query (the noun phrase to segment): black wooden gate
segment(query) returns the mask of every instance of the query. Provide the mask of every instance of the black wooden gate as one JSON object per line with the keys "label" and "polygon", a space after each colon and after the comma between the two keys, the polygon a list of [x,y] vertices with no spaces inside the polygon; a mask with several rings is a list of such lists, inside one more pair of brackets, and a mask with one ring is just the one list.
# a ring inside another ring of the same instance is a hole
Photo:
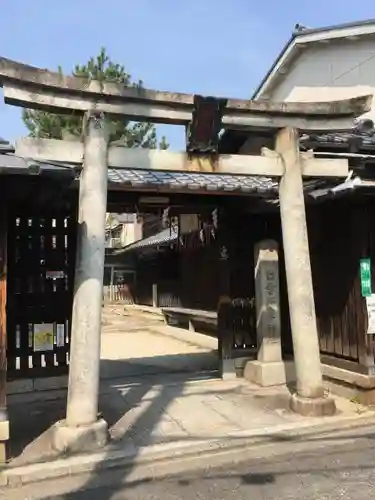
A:
{"label": "black wooden gate", "polygon": [[10,211],[8,222],[8,252],[7,313],[7,367],[8,379],[59,375],[67,371],[68,365],[70,327],[72,307],[76,240],[76,220],[75,213],[61,212],[55,213],[46,211],[35,213],[15,209]]}

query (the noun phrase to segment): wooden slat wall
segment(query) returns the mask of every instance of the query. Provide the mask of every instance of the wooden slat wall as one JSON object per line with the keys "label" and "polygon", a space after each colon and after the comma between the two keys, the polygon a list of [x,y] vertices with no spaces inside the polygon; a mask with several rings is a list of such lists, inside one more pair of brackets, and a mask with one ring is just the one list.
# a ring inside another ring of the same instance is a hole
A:
{"label": "wooden slat wall", "polygon": [[[48,211],[34,213],[15,208],[8,213],[8,241],[7,340],[8,378],[21,378],[58,375],[67,372],[73,292],[76,239],[76,222],[75,213],[67,213]],[[54,323],[53,350],[34,351],[34,324]],[[64,278],[52,279],[46,275],[52,271],[64,272]],[[57,344],[57,325],[63,325],[64,334],[60,339],[61,346]]]}
{"label": "wooden slat wall", "polygon": [[191,248],[182,249],[180,256],[180,277],[181,303],[183,307],[194,309],[210,310],[215,311],[217,306],[218,296],[218,272],[217,249],[215,244],[206,245],[202,245]]}
{"label": "wooden slat wall", "polygon": [[[370,256],[373,264],[373,288],[375,292],[375,203],[370,199],[359,201],[347,198],[308,208],[307,213],[310,250],[317,318],[321,349],[321,353],[339,359],[352,361],[360,365],[372,364],[374,356],[371,336],[365,334],[367,327],[367,314],[364,300],[360,294],[359,263],[360,258]],[[282,343],[284,355],[292,355],[293,351],[286,280],[280,219],[278,214],[268,215],[247,216],[239,219],[241,230],[236,239],[243,251],[237,252],[236,263],[237,272],[232,272],[233,284],[237,289],[234,295],[253,293],[253,250],[255,243],[265,238],[275,239],[279,244],[280,290],[280,302],[282,329]]]}
{"label": "wooden slat wall", "polygon": [[[308,208],[307,218],[315,300],[321,353],[339,360],[346,360],[362,365],[371,364],[373,359],[373,349],[370,336],[365,335],[367,327],[367,314],[364,300],[360,294],[359,263],[360,258],[370,256],[373,260],[373,289],[375,292],[375,204],[370,198],[361,201],[349,198],[341,200],[337,199],[327,203]],[[284,355],[288,356],[293,354],[293,348],[290,323],[288,297],[283,252],[282,235],[279,214],[253,216],[244,224],[242,234],[246,234],[245,227],[250,227],[249,259],[251,249],[256,242],[264,238],[270,238],[279,242],[280,303],[282,330],[282,343]],[[238,261],[239,268],[246,270],[245,256]],[[253,269],[253,263],[247,279],[250,280]]]}
{"label": "wooden slat wall", "polygon": [[[359,201],[351,198],[333,200],[324,204],[308,207],[307,219],[315,301],[321,353],[326,356],[359,364],[371,363],[372,347],[369,343],[369,337],[365,333],[367,326],[367,316],[364,299],[361,297],[359,275],[359,259],[373,255],[373,278],[375,274],[375,244],[371,249],[369,243],[375,232],[375,206],[371,199]],[[281,227],[279,216],[258,217],[258,223],[252,222],[258,228],[253,231],[253,243],[263,238],[271,238],[279,242],[280,298],[283,355],[293,355],[293,348],[290,323],[288,298],[283,251]],[[375,280],[372,287],[375,291]]]}
{"label": "wooden slat wall", "polygon": [[155,283],[159,283],[164,278],[163,271],[166,268],[164,262],[166,258],[161,254],[154,253],[146,257],[141,256],[137,259],[135,271],[136,276],[134,288],[134,293],[135,303],[143,305],[151,306],[153,305],[152,294],[152,285]]}
{"label": "wooden slat wall", "polygon": [[134,304],[133,294],[131,288],[126,284],[119,284],[117,285],[108,285],[103,287],[103,297],[104,303],[117,303],[130,304]]}
{"label": "wooden slat wall", "polygon": [[7,214],[5,206],[1,206],[0,209],[0,412],[6,410],[6,384],[7,370],[6,347],[6,304],[7,282]]}
{"label": "wooden slat wall", "polygon": [[163,280],[158,283],[158,307],[181,307],[180,294],[180,284],[179,280]]}
{"label": "wooden slat wall", "polygon": [[366,205],[360,204],[354,204],[342,199],[317,207],[309,219],[309,228],[310,248],[316,309],[320,340],[320,347],[322,353],[361,363],[366,340],[365,333],[367,320],[365,302],[360,293],[359,262],[361,258],[369,256],[369,236],[371,232],[371,222],[368,217]]}

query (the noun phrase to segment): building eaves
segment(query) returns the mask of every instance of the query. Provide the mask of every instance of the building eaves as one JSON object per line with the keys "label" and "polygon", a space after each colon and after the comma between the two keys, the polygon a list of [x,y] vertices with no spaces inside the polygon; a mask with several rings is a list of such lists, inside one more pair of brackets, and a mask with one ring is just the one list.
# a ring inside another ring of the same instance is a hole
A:
{"label": "building eaves", "polygon": [[365,118],[357,121],[354,127],[350,130],[343,132],[334,132],[319,134],[304,134],[300,140],[300,147],[303,149],[311,149],[319,151],[336,152],[342,151],[344,156],[347,155],[348,159],[352,153],[367,154],[374,154],[375,150],[375,129],[374,122],[370,119]]}
{"label": "building eaves", "polygon": [[276,194],[278,189],[278,183],[269,177],[236,175],[192,173],[186,172],[171,172],[153,171],[137,169],[118,169],[110,168],[108,174],[109,185],[121,185],[128,186],[132,188],[147,188],[159,190],[179,190],[197,191],[211,193],[232,193],[255,194],[262,196]]}
{"label": "building eaves", "polygon": [[[10,145],[0,144],[0,174],[11,174],[37,175],[41,173],[50,173],[67,174],[73,178],[74,178],[76,174],[75,168],[70,165],[36,161],[20,157],[11,152],[12,146]],[[9,153],[7,150],[8,147]]]}
{"label": "building eaves", "polygon": [[137,241],[123,248],[113,252],[113,255],[119,255],[134,250],[138,250],[146,248],[150,248],[164,246],[168,245],[172,243],[177,240],[178,236],[178,230],[175,226],[170,228],[167,228],[156,234],[146,238]]}
{"label": "building eaves", "polygon": [[301,35],[321,33],[328,32],[358,28],[362,31],[369,27],[373,29],[375,22],[375,18],[371,18],[366,20],[360,20],[344,23],[333,25],[324,26],[319,28],[310,28],[297,24],[293,32],[296,36]]}
{"label": "building eaves", "polygon": [[357,176],[353,178],[349,178],[343,182],[335,186],[318,188],[313,190],[308,194],[310,198],[316,201],[321,201],[346,196],[360,189],[365,190],[369,190],[373,191],[375,187],[375,182],[370,180],[364,180]]}
{"label": "building eaves", "polygon": [[300,48],[310,43],[325,41],[331,39],[366,36],[375,34],[375,19],[370,19],[366,20],[315,28],[307,28],[298,26],[292,33],[291,37],[284,46],[269,70],[253,93],[251,99],[255,100],[265,98],[265,93],[269,87],[281,73],[286,64],[290,63],[294,59]]}

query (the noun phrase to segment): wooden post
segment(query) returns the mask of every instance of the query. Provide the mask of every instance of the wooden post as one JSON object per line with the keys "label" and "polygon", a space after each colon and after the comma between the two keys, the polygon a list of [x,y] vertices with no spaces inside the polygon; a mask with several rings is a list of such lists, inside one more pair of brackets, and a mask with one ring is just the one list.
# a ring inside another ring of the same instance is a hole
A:
{"label": "wooden post", "polygon": [[292,410],[307,416],[315,416],[331,414],[335,413],[335,404],[333,399],[325,396],[322,377],[318,334],[316,317],[306,221],[298,130],[290,128],[285,128],[278,133],[276,143],[276,150],[282,159],[284,166],[284,174],[281,179],[279,189],[280,208],[289,305],[297,383],[297,393],[292,396],[291,404]]}
{"label": "wooden post", "polygon": [[114,285],[115,277],[115,267],[113,264],[111,267],[110,282],[109,291],[108,302],[111,303],[115,302],[115,283]]}
{"label": "wooden post", "polygon": [[219,298],[217,314],[217,324],[218,346],[220,369],[219,369],[222,379],[229,379],[236,377],[234,361],[232,357],[233,337],[233,333],[231,317],[231,281],[230,258],[230,237],[228,213],[219,209],[218,224],[218,235],[219,281]]}
{"label": "wooden post", "polygon": [[155,284],[152,284],[152,304],[154,308],[157,308],[159,304],[158,301],[158,287],[157,283],[153,283]]}
{"label": "wooden post", "polygon": [[0,463],[6,462],[6,444],[9,439],[9,423],[7,410],[6,395],[7,365],[6,342],[7,341],[6,316],[7,282],[7,213],[6,206],[2,205],[0,213]]}

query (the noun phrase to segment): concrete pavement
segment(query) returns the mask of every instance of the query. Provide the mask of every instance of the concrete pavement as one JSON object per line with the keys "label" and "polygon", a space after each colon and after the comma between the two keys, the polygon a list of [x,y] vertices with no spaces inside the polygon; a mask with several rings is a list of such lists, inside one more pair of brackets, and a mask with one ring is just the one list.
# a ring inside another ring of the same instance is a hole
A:
{"label": "concrete pavement", "polygon": [[[235,381],[209,380],[193,381],[185,376],[170,375],[162,377],[153,376],[127,383],[110,383],[101,397],[101,410],[110,426],[112,441],[107,448],[96,454],[72,457],[59,457],[51,447],[51,431],[50,427],[26,446],[23,451],[11,464],[12,468],[0,472],[0,483],[32,482],[44,479],[114,467],[151,463],[181,457],[216,453],[225,450],[236,450],[240,454],[250,446],[293,439],[303,435],[350,426],[357,426],[375,422],[374,412],[339,398],[337,402],[340,413],[336,417],[306,419],[289,411],[287,390],[282,388],[270,390],[253,387],[239,379]],[[63,416],[66,403],[62,400],[35,403],[29,408],[28,417],[30,422],[41,422],[50,414],[55,422],[59,407]],[[39,414],[34,413],[39,407]]]}
{"label": "concrete pavement", "polygon": [[374,495],[374,470],[375,450],[373,445],[375,434],[372,428],[322,434],[309,439],[304,439],[299,442],[285,442],[245,450],[240,454],[215,455],[172,461],[157,465],[149,465],[145,468],[133,467],[108,471],[98,470],[94,473],[57,479],[39,484],[32,484],[4,490],[0,495],[5,500],[106,500],[163,500],[184,499],[216,500],[269,499],[292,500],[296,499],[307,500],[372,499]]}
{"label": "concrete pavement", "polygon": [[129,308],[124,310],[114,307],[104,309],[103,318],[101,361],[101,378],[113,378],[159,372],[197,372],[218,369],[217,344],[217,339],[199,334],[190,335],[188,331],[175,328],[166,325],[160,316]]}

